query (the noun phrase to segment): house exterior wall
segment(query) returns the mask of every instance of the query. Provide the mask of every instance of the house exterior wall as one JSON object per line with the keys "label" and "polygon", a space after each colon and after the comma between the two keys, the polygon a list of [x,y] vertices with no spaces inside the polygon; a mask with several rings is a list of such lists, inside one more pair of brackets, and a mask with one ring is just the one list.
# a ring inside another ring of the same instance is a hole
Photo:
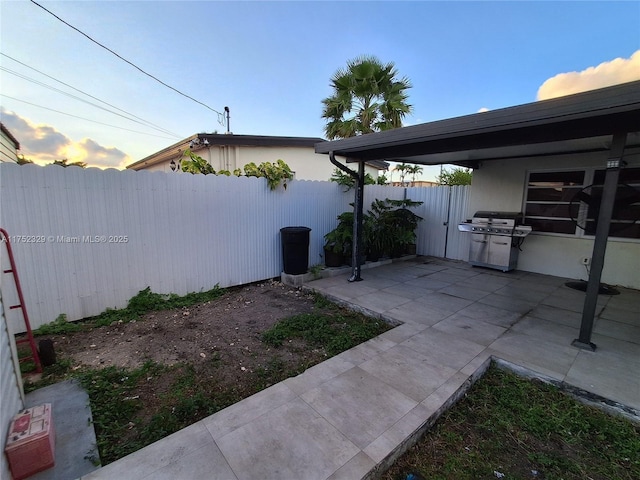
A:
{"label": "house exterior wall", "polygon": [[0,162],[17,162],[17,149],[15,143],[5,132],[3,128],[0,132]]}
{"label": "house exterior wall", "polygon": [[[523,211],[526,189],[525,183],[528,171],[553,170],[593,167],[605,168],[608,153],[594,153],[565,155],[542,158],[528,158],[490,161],[484,162],[480,168],[474,171],[468,213],[469,219],[477,211],[483,210],[496,211]],[[525,239],[519,257],[517,269],[575,279],[588,279],[588,273],[579,260],[583,257],[591,257],[593,249],[593,237],[575,237],[571,235],[532,233]],[[602,277],[604,283],[640,289],[640,240],[615,238],[609,238]],[[640,167],[640,150],[626,151],[624,159],[630,167]]]}
{"label": "house exterior wall", "polygon": [[[7,323],[4,317],[1,294],[0,296],[0,404],[2,407],[0,410],[0,450],[4,452],[9,425],[14,415],[20,411],[24,406],[24,400],[21,379],[19,371],[18,363],[15,352],[15,343],[12,342]],[[7,479],[12,478],[10,473],[6,455],[2,454],[0,457],[0,478]]]}
{"label": "house exterior wall", "polygon": [[[313,147],[281,147],[259,146],[224,146],[214,145],[204,149],[198,149],[193,152],[208,161],[216,171],[223,170],[232,171],[237,168],[243,169],[244,165],[253,162],[257,165],[264,162],[274,162],[281,158],[295,173],[295,178],[301,180],[310,180],[325,181],[329,180],[335,167],[331,164],[327,155],[316,154]],[[162,163],[140,168],[149,171],[160,171],[171,174],[170,158]],[[377,178],[379,170],[366,166],[366,172]],[[345,163],[344,158],[337,157],[340,162]],[[355,165],[351,167],[356,169]]]}

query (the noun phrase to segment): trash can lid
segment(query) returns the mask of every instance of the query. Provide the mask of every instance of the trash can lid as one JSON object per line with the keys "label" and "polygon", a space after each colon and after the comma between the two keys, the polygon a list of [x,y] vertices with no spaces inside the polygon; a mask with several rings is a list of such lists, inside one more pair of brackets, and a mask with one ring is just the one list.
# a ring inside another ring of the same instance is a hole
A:
{"label": "trash can lid", "polygon": [[292,233],[298,233],[307,232],[311,231],[311,228],[302,226],[292,226],[288,227],[284,227],[280,229],[281,232]]}

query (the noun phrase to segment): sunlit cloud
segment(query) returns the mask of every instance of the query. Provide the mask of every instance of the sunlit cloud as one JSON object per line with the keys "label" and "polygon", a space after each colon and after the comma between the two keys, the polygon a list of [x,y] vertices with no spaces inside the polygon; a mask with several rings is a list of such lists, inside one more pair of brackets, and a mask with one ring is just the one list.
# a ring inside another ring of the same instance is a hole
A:
{"label": "sunlit cloud", "polygon": [[486,107],[481,107],[477,112],[477,113],[481,113],[489,111],[490,110]]}
{"label": "sunlit cloud", "polygon": [[558,97],[632,81],[640,80],[640,49],[627,58],[618,58],[578,72],[561,73],[545,81],[537,91],[537,100],[543,100]]}
{"label": "sunlit cloud", "polygon": [[114,147],[105,147],[100,145],[95,141],[88,138],[85,138],[78,144],[84,151],[86,162],[91,164],[92,166],[105,167],[112,167],[123,168],[126,164],[130,163],[131,159],[126,153]]}
{"label": "sunlit cloud", "polygon": [[76,142],[51,126],[43,124],[35,124],[13,112],[0,107],[0,114],[3,123],[20,143],[20,154],[38,164],[43,165],[51,163],[56,160],[67,159],[69,163],[84,162],[90,167],[109,168],[122,168],[133,160],[126,153],[114,147],[104,147],[88,137]]}

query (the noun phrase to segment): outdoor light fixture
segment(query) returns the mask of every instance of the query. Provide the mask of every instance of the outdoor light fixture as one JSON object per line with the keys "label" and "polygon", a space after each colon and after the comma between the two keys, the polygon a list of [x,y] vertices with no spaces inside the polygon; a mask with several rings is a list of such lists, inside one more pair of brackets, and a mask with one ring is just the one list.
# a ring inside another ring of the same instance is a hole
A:
{"label": "outdoor light fixture", "polygon": [[174,159],[172,159],[170,163],[170,167],[173,172],[175,172],[177,167],[176,163]]}
{"label": "outdoor light fixture", "polygon": [[208,146],[211,144],[210,143],[207,138],[201,139],[199,137],[194,139],[190,142],[190,144],[189,148],[193,148],[196,146],[200,146],[200,145],[204,146]]}

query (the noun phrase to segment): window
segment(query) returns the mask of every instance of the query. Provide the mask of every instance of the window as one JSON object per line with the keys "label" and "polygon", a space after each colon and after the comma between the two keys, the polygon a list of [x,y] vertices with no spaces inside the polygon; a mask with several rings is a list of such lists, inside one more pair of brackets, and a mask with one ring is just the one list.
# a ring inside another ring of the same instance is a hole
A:
{"label": "window", "polygon": [[[581,236],[586,235],[595,235],[596,224],[605,176],[605,169],[584,169],[580,170],[545,172],[530,172],[528,178],[525,203],[525,223],[532,226],[533,231]],[[640,168],[627,168],[621,169],[609,236],[615,237],[640,239]]]}

